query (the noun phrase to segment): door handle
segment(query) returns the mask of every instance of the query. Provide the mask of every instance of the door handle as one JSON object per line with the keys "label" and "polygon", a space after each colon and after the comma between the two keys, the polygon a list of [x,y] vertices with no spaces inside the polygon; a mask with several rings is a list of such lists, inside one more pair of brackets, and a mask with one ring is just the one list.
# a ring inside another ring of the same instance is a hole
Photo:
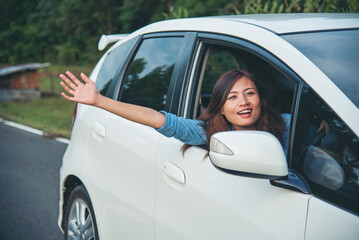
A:
{"label": "door handle", "polygon": [[165,174],[178,182],[182,184],[185,184],[185,175],[182,169],[181,169],[175,165],[169,162],[166,162],[164,166],[164,174]]}
{"label": "door handle", "polygon": [[94,122],[93,127],[93,129],[94,133],[103,138],[104,138],[106,134],[106,130],[105,127],[101,124],[97,122]]}

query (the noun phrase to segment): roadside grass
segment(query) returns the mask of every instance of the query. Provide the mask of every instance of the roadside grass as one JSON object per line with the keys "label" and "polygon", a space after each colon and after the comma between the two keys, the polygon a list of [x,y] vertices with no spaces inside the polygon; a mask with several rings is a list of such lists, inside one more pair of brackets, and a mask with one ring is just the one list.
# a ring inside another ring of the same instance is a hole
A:
{"label": "roadside grass", "polygon": [[0,116],[1,118],[19,123],[44,131],[46,136],[51,137],[61,137],[70,138],[71,132],[71,128],[74,106],[75,108],[75,103],[69,102],[59,97],[45,97],[47,98],[42,98],[24,102],[0,103]]}
{"label": "roadside grass", "polygon": [[75,103],[66,100],[59,95],[63,90],[60,84],[61,79],[59,78],[59,74],[69,70],[77,76],[82,72],[89,75],[91,71],[91,67],[83,67],[73,66],[69,67],[63,66],[53,66],[40,70],[40,89],[42,97],[41,98],[27,101],[9,102],[0,102],[0,117],[6,120],[12,121],[32,127],[44,131],[45,135],[49,137],[61,137],[70,138],[71,134],[71,130],[72,120]]}

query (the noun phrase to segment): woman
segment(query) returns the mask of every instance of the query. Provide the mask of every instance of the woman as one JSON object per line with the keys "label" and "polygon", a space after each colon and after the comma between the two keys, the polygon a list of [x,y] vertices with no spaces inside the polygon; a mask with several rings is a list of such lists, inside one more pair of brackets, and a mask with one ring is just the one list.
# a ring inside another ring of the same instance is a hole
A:
{"label": "woman", "polygon": [[82,73],[81,77],[88,85],[82,84],[72,73],[66,72],[67,76],[61,74],[60,77],[65,81],[60,84],[72,97],[62,93],[63,97],[69,100],[98,107],[113,113],[129,120],[152,127],[167,137],[174,137],[185,142],[184,151],[192,145],[208,145],[211,136],[217,132],[233,130],[258,130],[270,132],[278,138],[282,144],[285,151],[287,150],[288,128],[290,117],[289,113],[281,115],[277,113],[269,106],[264,98],[260,99],[260,93],[254,78],[248,72],[239,70],[231,70],[221,76],[214,87],[211,99],[207,108],[198,120],[185,119],[163,111],[159,112],[149,108],[121,102],[102,96],[98,91],[95,84],[87,76]]}

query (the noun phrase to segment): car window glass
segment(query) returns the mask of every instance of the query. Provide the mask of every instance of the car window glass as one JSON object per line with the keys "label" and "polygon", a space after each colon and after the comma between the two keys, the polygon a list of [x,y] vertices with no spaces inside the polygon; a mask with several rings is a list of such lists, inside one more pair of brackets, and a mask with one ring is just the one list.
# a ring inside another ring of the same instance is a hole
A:
{"label": "car window glass", "polygon": [[99,91],[102,95],[106,95],[107,92],[111,83],[116,76],[116,74],[118,71],[120,66],[122,66],[124,62],[126,57],[131,49],[134,39],[127,41],[115,48],[111,51],[107,53],[107,56],[106,56],[97,76],[96,85]]}
{"label": "car window glass", "polygon": [[359,214],[359,142],[358,138],[350,129],[336,114],[309,86],[305,85],[302,92],[298,115],[293,152],[293,167],[305,177],[313,193],[318,196]]}
{"label": "car window glass", "polygon": [[122,85],[122,90],[120,98],[121,101],[152,108],[156,110],[163,110],[166,103],[168,88],[176,60],[183,38],[181,37],[168,37],[164,38],[152,38],[144,40],[132,61]]}
{"label": "car window glass", "polygon": [[240,68],[238,61],[235,57],[228,49],[219,47],[214,47],[214,46],[208,49],[209,56],[205,68],[204,77],[205,81],[203,81],[202,88],[202,92],[207,93],[211,93],[215,83],[221,75],[231,69]]}
{"label": "car window glass", "polygon": [[344,31],[335,31],[313,32],[287,35],[281,36],[296,47],[322,70],[351,100],[359,108],[359,70],[358,66],[359,58],[359,30],[346,30]]}

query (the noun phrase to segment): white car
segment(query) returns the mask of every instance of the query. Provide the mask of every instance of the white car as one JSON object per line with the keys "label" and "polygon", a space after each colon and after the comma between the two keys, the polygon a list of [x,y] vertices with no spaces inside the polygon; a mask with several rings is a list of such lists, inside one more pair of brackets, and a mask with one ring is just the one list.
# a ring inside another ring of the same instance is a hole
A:
{"label": "white car", "polygon": [[282,14],[278,15],[240,15],[171,20],[151,24],[129,35],[104,36],[98,47],[102,49],[110,42],[117,41],[102,57],[90,76],[102,94],[115,99],[173,113],[186,118],[196,119],[207,106],[214,83],[228,69],[239,68],[251,72],[260,80],[267,99],[278,112],[292,114],[287,155],[272,134],[256,131],[232,131],[215,134],[211,140],[210,153],[200,147],[192,147],[183,154],[181,150],[183,143],[177,139],[165,137],[152,128],[132,122],[95,107],[78,104],[70,143],[64,155],[60,176],[60,197],[58,226],[64,231],[66,239],[141,239],[162,240],[175,239],[302,239],[359,239],[359,14]]}

